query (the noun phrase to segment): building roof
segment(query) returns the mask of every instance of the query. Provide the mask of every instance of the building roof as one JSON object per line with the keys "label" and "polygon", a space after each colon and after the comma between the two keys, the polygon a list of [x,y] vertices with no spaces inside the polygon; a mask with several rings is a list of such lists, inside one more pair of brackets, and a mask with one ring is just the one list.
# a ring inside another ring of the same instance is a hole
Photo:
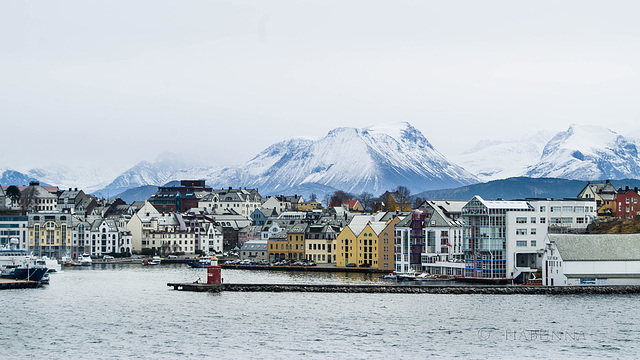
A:
{"label": "building roof", "polygon": [[566,234],[548,234],[551,243],[555,243],[561,256],[564,261],[640,261],[640,234],[590,234],[586,235]]}
{"label": "building roof", "polygon": [[476,195],[474,198],[478,200],[484,204],[487,208],[492,209],[520,210],[526,210],[531,208],[527,201],[518,201],[502,200],[498,200],[488,201],[481,198],[480,196]]}

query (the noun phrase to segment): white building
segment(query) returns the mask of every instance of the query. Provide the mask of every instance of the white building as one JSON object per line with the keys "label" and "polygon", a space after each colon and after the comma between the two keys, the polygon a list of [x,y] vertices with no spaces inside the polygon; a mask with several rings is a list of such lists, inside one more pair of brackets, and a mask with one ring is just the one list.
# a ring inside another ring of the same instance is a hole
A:
{"label": "white building", "polygon": [[476,195],[462,210],[462,216],[465,220],[463,236],[463,251],[465,255],[465,277],[487,279],[519,279],[523,281],[541,277],[541,270],[545,239],[548,232],[583,232],[591,221],[596,217],[596,203],[594,199],[565,199],[561,200],[543,199],[530,199],[511,201],[487,201]]}
{"label": "white building", "polygon": [[94,221],[91,227],[89,235],[90,240],[90,254],[99,256],[110,253],[131,252],[132,248],[132,237],[130,232],[125,229],[118,228],[116,221],[112,219],[100,219]]}
{"label": "white building", "polygon": [[27,215],[19,213],[13,214],[7,213],[9,214],[0,214],[0,247],[7,246],[11,243],[11,239],[15,239],[18,241],[17,248],[21,250],[29,250],[28,233],[28,219]]}
{"label": "white building", "polygon": [[465,264],[462,249],[462,222],[459,217],[463,202],[439,202],[427,201],[415,210],[395,227],[395,258],[396,273],[406,273],[411,271],[442,275],[463,275]]}
{"label": "white building", "polygon": [[623,285],[640,285],[640,234],[610,234],[586,235],[564,234],[548,234],[544,256],[544,264],[542,274],[543,284],[547,286]]}

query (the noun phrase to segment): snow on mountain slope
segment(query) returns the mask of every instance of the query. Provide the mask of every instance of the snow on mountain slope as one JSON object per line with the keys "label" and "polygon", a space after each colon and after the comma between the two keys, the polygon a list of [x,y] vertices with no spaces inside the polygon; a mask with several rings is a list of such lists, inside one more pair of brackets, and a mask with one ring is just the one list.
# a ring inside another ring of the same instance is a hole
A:
{"label": "snow on mountain slope", "polygon": [[583,126],[574,124],[566,131],[558,133],[545,147],[540,161],[529,168],[525,176],[534,177],[553,177],[580,180],[637,178],[640,173],[640,159],[636,145],[633,140],[628,139],[608,129],[596,126]]}
{"label": "snow on mountain slope", "polygon": [[471,148],[451,158],[455,162],[484,181],[488,181],[513,177],[521,176],[526,173],[529,167],[539,161],[546,143],[553,137],[552,132],[540,131],[533,135],[514,140],[496,141],[484,140],[479,142]]}
{"label": "snow on mountain slope", "polygon": [[59,165],[52,165],[47,167],[31,169],[27,173],[28,176],[39,179],[42,182],[56,185],[62,190],[70,188],[78,188],[83,190],[88,193],[92,192],[105,186],[122,172],[123,169],[105,168],[71,167]]}
{"label": "snow on mountain slope", "polygon": [[215,187],[228,186],[244,186],[260,188],[261,193],[286,193],[288,189],[313,186],[328,187],[358,193],[365,191],[378,194],[386,190],[391,190],[400,185],[405,185],[413,191],[457,186],[477,182],[476,178],[458,166],[451,163],[441,154],[437,152],[420,132],[405,122],[359,129],[353,128],[337,128],[331,131],[324,137],[317,140],[297,138],[284,141],[271,146],[244,164],[212,173],[207,177],[208,183]]}
{"label": "snow on mountain slope", "polygon": [[95,193],[102,196],[112,196],[132,188],[148,185],[160,186],[172,180],[191,179],[203,179],[211,169],[202,166],[195,162],[187,159],[180,155],[168,153],[163,153],[153,162],[143,161],[124,172]]}

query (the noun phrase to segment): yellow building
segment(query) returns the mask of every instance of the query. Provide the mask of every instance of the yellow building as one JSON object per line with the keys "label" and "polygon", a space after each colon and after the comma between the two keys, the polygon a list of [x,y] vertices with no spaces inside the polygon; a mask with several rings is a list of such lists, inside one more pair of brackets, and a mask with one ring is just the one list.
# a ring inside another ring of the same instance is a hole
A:
{"label": "yellow building", "polygon": [[388,192],[387,190],[373,206],[373,211],[411,211],[411,200],[407,197],[403,198],[401,194],[397,192]]}
{"label": "yellow building", "polygon": [[285,260],[297,261],[305,259],[305,234],[307,226],[306,224],[297,224],[285,231],[281,232],[270,238],[267,242],[267,250],[270,262]]}
{"label": "yellow building", "polygon": [[337,237],[337,266],[342,267],[368,267],[379,268],[380,266],[378,259],[379,253],[379,240],[380,236],[387,227],[387,222],[377,221],[375,216],[365,215],[356,215]]}
{"label": "yellow building", "polygon": [[304,260],[305,258],[305,236],[307,225],[305,224],[297,224],[290,228],[287,232],[287,243],[289,246],[289,260],[295,261]]}
{"label": "yellow building", "polygon": [[38,254],[46,255],[50,257],[60,257],[65,255],[68,249],[70,252],[73,242],[73,235],[72,217],[70,213],[51,212],[41,213],[38,212],[34,213],[30,213],[28,217],[28,226],[29,248]]}
{"label": "yellow building", "polygon": [[307,260],[311,260],[317,263],[335,263],[337,259],[336,253],[337,247],[337,243],[336,238],[339,231],[339,227],[326,224],[321,225],[310,225],[307,230],[305,242],[305,254]]}

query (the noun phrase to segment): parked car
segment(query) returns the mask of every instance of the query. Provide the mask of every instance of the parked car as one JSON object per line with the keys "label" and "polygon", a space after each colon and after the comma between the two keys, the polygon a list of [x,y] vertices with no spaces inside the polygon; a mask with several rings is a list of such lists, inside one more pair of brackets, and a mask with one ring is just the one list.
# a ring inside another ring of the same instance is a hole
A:
{"label": "parked car", "polygon": [[114,260],[114,257],[109,255],[104,255],[102,259],[105,262]]}
{"label": "parked car", "polygon": [[356,267],[356,264],[354,263],[350,263],[346,264],[346,267]]}
{"label": "parked car", "polygon": [[170,259],[176,259],[179,258],[175,255],[168,255],[167,258]]}

